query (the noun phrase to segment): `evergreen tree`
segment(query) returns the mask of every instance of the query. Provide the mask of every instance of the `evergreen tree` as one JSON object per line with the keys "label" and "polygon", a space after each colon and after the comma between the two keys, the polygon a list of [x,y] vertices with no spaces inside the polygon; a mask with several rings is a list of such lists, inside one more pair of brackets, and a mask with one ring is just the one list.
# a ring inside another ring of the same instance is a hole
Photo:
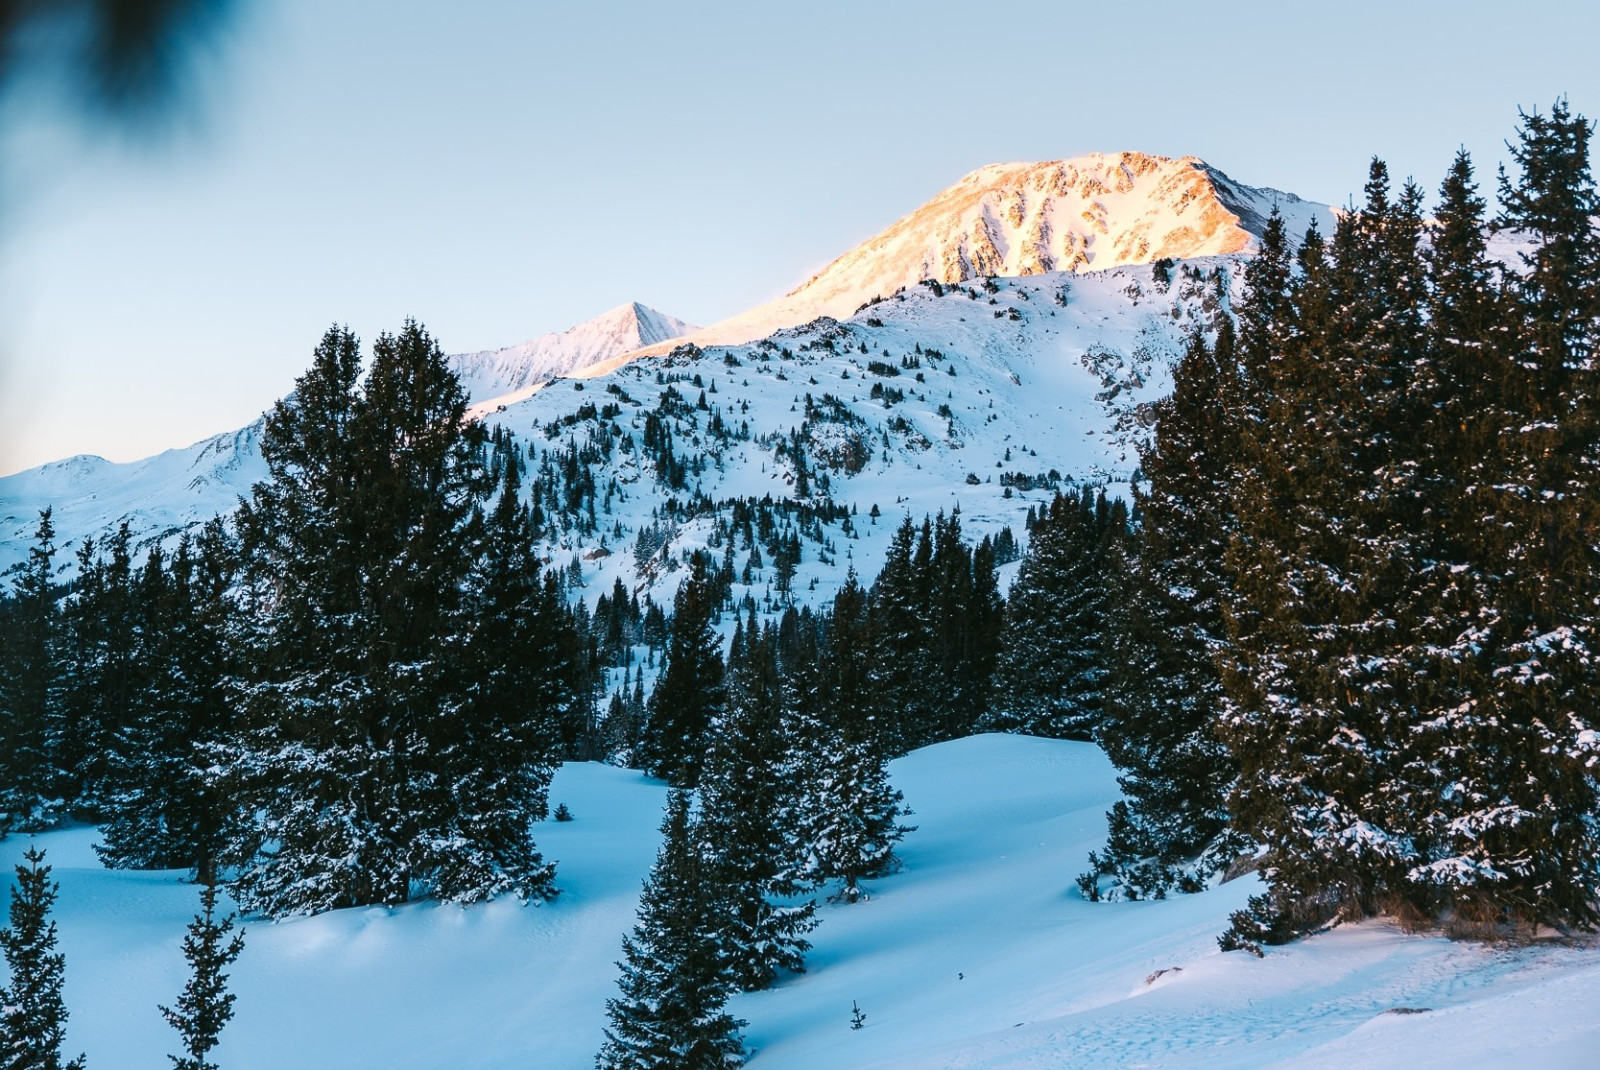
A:
{"label": "evergreen tree", "polygon": [[43,864],[44,852],[32,847],[24,855],[25,865],[15,866],[16,881],[11,894],[8,927],[0,931],[0,945],[9,969],[9,982],[0,992],[0,1055],[7,1070],[83,1070],[83,1057],[63,1065],[61,1052],[68,1013],[62,998],[65,956],[56,950],[56,926],[49,916],[60,886],[49,879],[50,867]]}
{"label": "evergreen tree", "polygon": [[236,731],[240,676],[237,663],[236,612],[231,592],[237,573],[234,548],[220,521],[212,521],[193,545],[185,535],[169,563],[155,550],[143,568],[138,586],[139,614],[144,623],[139,660],[144,669],[136,710],[126,727],[110,740],[106,793],[103,800],[103,843],[95,848],[105,865],[123,868],[186,868],[201,874],[220,854],[225,838],[236,829],[238,817],[217,762]]}
{"label": "evergreen tree", "polygon": [[[872,687],[871,610],[867,594],[859,587],[852,570],[835,598],[818,669],[818,684],[810,700],[816,706],[814,735],[825,740],[807,778],[813,797],[808,809],[808,838],[813,858],[810,867],[816,881],[843,881],[838,897],[852,903],[862,898],[861,881],[886,875],[893,867],[893,848],[912,828],[899,820],[911,812],[903,806],[903,795],[889,783],[886,768],[886,723],[876,706],[865,699]],[[809,712],[802,702],[802,719]]]}
{"label": "evergreen tree", "polygon": [[719,640],[711,625],[716,603],[706,558],[697,554],[675,598],[670,640],[665,668],[650,699],[643,745],[645,771],[678,787],[694,787],[698,782],[709,727],[717,720],[725,706],[724,667]]}
{"label": "evergreen tree", "polygon": [[1077,495],[1059,495],[1035,523],[1008,601],[998,668],[998,694],[988,723],[991,728],[1058,738],[1090,739],[1101,717],[1106,669],[1108,555],[1114,540],[1124,537],[1128,522],[1126,506],[1084,487]]}
{"label": "evergreen tree", "polygon": [[238,512],[249,592],[265,647],[247,700],[250,728],[236,761],[247,810],[259,819],[229,846],[239,868],[234,892],[245,906],[275,915],[362,904],[404,902],[419,888],[457,902],[510,892],[523,897],[549,895],[550,872],[530,843],[525,817],[542,807],[543,776],[520,765],[530,741],[529,714],[505,678],[468,679],[475,648],[493,650],[502,620],[490,620],[482,643],[474,643],[475,611],[485,607],[473,590],[481,502],[492,488],[483,471],[483,428],[466,420],[466,396],[432,337],[410,321],[398,335],[379,336],[364,384],[358,391],[359,345],[347,330],[330,329],[293,394],[269,415],[261,446],[269,475]]}
{"label": "evergreen tree", "polygon": [[182,1037],[184,1056],[169,1056],[176,1070],[218,1070],[218,1064],[209,1061],[209,1055],[218,1043],[221,1031],[233,1016],[234,994],[227,991],[228,976],[224,971],[237,959],[243,948],[243,933],[233,933],[233,916],[216,918],[217,885],[208,873],[204,878],[201,891],[201,912],[193,918],[183,943],[184,955],[190,965],[191,975],[174,1009],[163,1006],[159,1008],[164,1018]]}
{"label": "evergreen tree", "polygon": [[67,652],[63,663],[66,680],[62,737],[58,762],[64,773],[68,801],[83,817],[99,818],[102,799],[110,787],[113,741],[137,716],[146,675],[138,654],[143,635],[132,562],[131,534],[125,522],[114,534],[97,545],[87,540],[78,551],[78,577],[64,611]]}
{"label": "evergreen tree", "polygon": [[662,829],[664,840],[642,893],[638,919],[630,935],[624,938],[618,996],[607,1001],[606,1040],[596,1059],[597,1070],[729,1070],[743,1063],[742,1023],[723,1009],[734,984],[731,965],[719,942],[723,928],[714,881],[698,848],[699,837],[690,813],[690,794],[682,789],[670,792]]}
{"label": "evergreen tree", "polygon": [[1113,597],[1104,713],[1095,737],[1121,772],[1119,783],[1125,797],[1110,811],[1108,846],[1091,856],[1092,871],[1079,882],[1092,899],[1101,896],[1099,875],[1109,874],[1124,893],[1135,898],[1163,895],[1169,888],[1194,891],[1245,847],[1229,828],[1225,797],[1238,769],[1216,732],[1224,694],[1217,659],[1224,636],[1222,563],[1231,529],[1232,489],[1229,478],[1237,384],[1231,319],[1222,316],[1214,349],[1197,331],[1175,371],[1173,394],[1157,406],[1155,439],[1140,457],[1148,488],[1135,488],[1139,529],[1110,572]]}
{"label": "evergreen tree", "polygon": [[5,626],[0,645],[0,836],[11,830],[33,831],[47,826],[55,819],[61,779],[56,768],[62,728],[61,627],[53,585],[54,531],[51,509],[43,510],[27,562],[14,581],[12,597],[5,606]]}
{"label": "evergreen tree", "polygon": [[804,955],[811,945],[803,937],[814,925],[814,905],[779,903],[802,893],[803,782],[788,739],[789,700],[779,668],[776,631],[770,626],[752,637],[741,633],[730,651],[728,708],[711,735],[713,742],[700,781],[701,826],[711,874],[725,900],[723,944],[736,986],[748,992],[770,987],[779,971],[804,972]]}
{"label": "evergreen tree", "polygon": [[[1502,175],[1499,226],[1521,232],[1533,245],[1507,284],[1516,329],[1512,337],[1492,336],[1489,359],[1500,353],[1498,402],[1491,404],[1498,470],[1487,494],[1474,494],[1480,522],[1471,547],[1481,593],[1469,641],[1477,652],[1461,682],[1473,690],[1468,740],[1441,740],[1436,733],[1422,754],[1439,765],[1439,779],[1448,786],[1440,819],[1428,822],[1430,858],[1412,876],[1467,924],[1594,925],[1600,874],[1600,840],[1593,818],[1599,804],[1593,752],[1600,625],[1600,396],[1595,357],[1600,338],[1600,241],[1591,222],[1600,209],[1590,163],[1591,124],[1559,101],[1548,115],[1526,114],[1512,153],[1518,176]],[[1476,302],[1467,296],[1464,311],[1481,315]]]}
{"label": "evergreen tree", "polygon": [[1410,579],[1417,567],[1416,506],[1413,381],[1422,352],[1418,193],[1409,185],[1398,203],[1389,200],[1387,170],[1374,160],[1364,209],[1342,216],[1327,254],[1315,239],[1303,247],[1288,294],[1248,292],[1247,308],[1264,299],[1277,310],[1272,323],[1253,313],[1243,347],[1245,406],[1260,418],[1243,422],[1239,498],[1256,506],[1239,512],[1239,532],[1230,549],[1231,584],[1224,734],[1241,767],[1229,804],[1240,832],[1268,846],[1261,863],[1275,910],[1296,931],[1338,915],[1359,916],[1398,902],[1416,848],[1403,827],[1408,785],[1394,755],[1415,713],[1410,680],[1399,670],[1414,639]]}

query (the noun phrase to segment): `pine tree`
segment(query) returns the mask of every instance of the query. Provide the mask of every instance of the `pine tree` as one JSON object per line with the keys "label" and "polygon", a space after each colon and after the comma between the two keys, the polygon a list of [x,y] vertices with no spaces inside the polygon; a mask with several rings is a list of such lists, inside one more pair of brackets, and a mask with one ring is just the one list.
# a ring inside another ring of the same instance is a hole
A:
{"label": "pine tree", "polygon": [[207,873],[201,887],[201,912],[193,918],[183,943],[184,954],[191,967],[191,975],[174,1009],[163,1006],[159,1008],[164,1018],[182,1037],[184,1056],[169,1056],[176,1070],[218,1070],[218,1065],[207,1058],[218,1043],[221,1031],[233,1017],[235,996],[227,990],[228,975],[224,971],[238,958],[243,948],[243,933],[233,933],[233,915],[217,920],[216,913],[217,887],[214,879]]}
{"label": "pine tree", "polygon": [[51,509],[43,510],[26,564],[13,583],[13,594],[5,608],[6,620],[0,650],[0,836],[11,830],[33,831],[47,826],[55,819],[61,779],[56,768],[63,726],[61,665],[61,625],[53,586],[54,530]]}
{"label": "pine tree", "polygon": [[698,833],[690,814],[690,795],[686,790],[671,791],[662,828],[663,842],[642,894],[638,919],[630,935],[624,938],[618,996],[607,1001],[606,1040],[596,1059],[597,1070],[729,1070],[743,1063],[742,1023],[723,1009],[734,984],[731,966],[719,942],[722,928],[714,882],[698,849]]}
{"label": "pine tree", "polygon": [[[900,754],[931,740],[930,722],[937,716],[928,709],[927,685],[932,676],[929,622],[924,611],[924,585],[917,561],[918,535],[908,515],[891,538],[885,565],[873,584],[870,596],[870,619],[872,688],[862,696],[875,704],[883,716],[880,727],[889,753]],[[931,559],[931,544],[925,544]]]}
{"label": "pine tree", "polygon": [[804,827],[804,792],[788,734],[790,697],[779,670],[776,632],[770,624],[763,632],[735,643],[730,651],[728,708],[711,735],[713,741],[700,782],[701,811],[700,830],[705,842],[710,871],[725,901],[723,942],[737,987],[749,992],[770,987],[780,971],[804,972],[804,956],[810,945],[803,937],[814,925],[814,903],[781,903],[805,890],[801,873]]}
{"label": "pine tree", "polygon": [[1108,554],[1113,541],[1123,537],[1128,524],[1126,506],[1084,487],[1077,495],[1059,495],[1035,524],[1007,603],[998,670],[997,696],[987,725],[993,729],[1060,738],[1089,739],[1100,721],[1106,671]]}
{"label": "pine tree", "polygon": [[[484,607],[473,587],[481,504],[492,487],[484,472],[483,429],[466,418],[466,396],[432,337],[411,321],[398,335],[379,336],[365,381],[358,391],[359,345],[347,330],[330,329],[293,394],[269,415],[261,448],[270,474],[238,512],[249,592],[266,654],[246,698],[251,728],[236,759],[247,809],[259,822],[230,845],[240,903],[273,915],[371,903],[399,903],[421,889],[458,902],[506,893],[547,895],[550,872],[531,845],[522,815],[538,811],[542,776],[519,765],[531,726],[514,681],[470,679],[475,611]],[[496,811],[509,800],[518,800],[519,814]]]}
{"label": "pine tree", "polygon": [[1108,845],[1091,856],[1092,872],[1079,881],[1088,895],[1100,897],[1099,875],[1110,874],[1123,893],[1138,899],[1163,895],[1168,889],[1197,890],[1245,846],[1230,830],[1225,797],[1238,768],[1216,733],[1224,694],[1216,657],[1224,640],[1222,564],[1232,526],[1233,490],[1228,480],[1237,386],[1231,319],[1221,317],[1214,349],[1196,332],[1174,374],[1174,391],[1157,407],[1155,440],[1140,456],[1149,487],[1136,492],[1138,532],[1108,570],[1113,591],[1104,714],[1095,737],[1119,769],[1123,796],[1110,813]]}
{"label": "pine tree", "polygon": [[236,574],[235,550],[220,521],[211,522],[193,545],[185,535],[168,564],[157,550],[145,564],[138,587],[142,627],[140,661],[144,667],[136,713],[110,743],[107,789],[103,799],[103,843],[95,848],[106,865],[121,868],[186,868],[200,874],[217,858],[239,819],[217,761],[236,731],[240,683],[236,634],[237,611],[231,593]]}
{"label": "pine tree", "polygon": [[706,558],[696,554],[688,576],[676,594],[666,666],[650,699],[643,743],[645,770],[677,787],[694,787],[698,782],[708,729],[718,718],[725,705],[724,668],[719,639],[711,627],[716,605]]}
{"label": "pine tree", "polygon": [[140,695],[146,676],[138,654],[143,632],[135,588],[130,531],[124,522],[113,535],[97,545],[87,540],[78,552],[78,578],[64,611],[67,651],[64,661],[65,682],[63,730],[58,761],[66,782],[67,801],[82,816],[97,819],[111,774],[112,742],[138,716]]}
{"label": "pine tree", "polygon": [[1364,209],[1342,216],[1326,254],[1317,240],[1302,248],[1287,294],[1248,292],[1247,309],[1262,301],[1277,310],[1269,320],[1255,311],[1247,321],[1242,408],[1256,418],[1243,421],[1239,497],[1255,507],[1239,510],[1239,532],[1230,549],[1229,643],[1225,659],[1228,700],[1223,733],[1241,766],[1229,804],[1240,832],[1267,846],[1260,865],[1271,886],[1272,906],[1295,931],[1337,916],[1360,916],[1400,901],[1416,844],[1405,834],[1406,779],[1394,758],[1415,712],[1410,680],[1397,669],[1414,638],[1409,585],[1416,568],[1416,504],[1413,382],[1422,353],[1418,192],[1413,185],[1391,203],[1386,168],[1374,160]]}
{"label": "pine tree", "polygon": [[807,837],[813,857],[809,868],[817,882],[843,881],[838,898],[853,903],[862,897],[861,881],[883,876],[894,867],[893,849],[913,827],[900,823],[907,814],[902,794],[889,783],[886,768],[886,722],[878,707],[866,699],[872,687],[871,607],[852,570],[835,598],[818,669],[818,685],[808,697],[814,712],[801,703],[801,720],[816,723],[809,731],[820,743],[806,780],[811,786]]}
{"label": "pine tree", "polygon": [[[44,864],[44,852],[32,847],[23,855],[26,864],[15,866],[16,882],[12,889],[8,927],[0,932],[0,945],[9,969],[9,982],[0,992],[0,1052],[5,1067],[20,1070],[62,1070],[62,1048],[68,1014],[62,995],[66,956],[56,950],[56,926],[49,916],[60,886],[49,879],[50,867]],[[68,1070],[83,1070],[83,1056],[65,1065]]]}
{"label": "pine tree", "polygon": [[1594,925],[1600,874],[1600,841],[1593,820],[1600,795],[1593,754],[1600,620],[1600,385],[1595,360],[1600,338],[1600,241],[1591,224],[1600,207],[1588,155],[1593,125],[1559,101],[1548,115],[1526,114],[1511,153],[1520,174],[1501,178],[1499,227],[1520,231],[1532,244],[1520,271],[1506,280],[1517,329],[1511,338],[1492,336],[1491,353],[1504,353],[1493,411],[1498,466],[1471,550],[1485,589],[1471,641],[1481,655],[1469,664],[1465,683],[1476,690],[1471,741],[1447,741],[1436,749],[1451,785],[1443,820],[1432,822],[1431,860],[1413,875],[1466,923]]}

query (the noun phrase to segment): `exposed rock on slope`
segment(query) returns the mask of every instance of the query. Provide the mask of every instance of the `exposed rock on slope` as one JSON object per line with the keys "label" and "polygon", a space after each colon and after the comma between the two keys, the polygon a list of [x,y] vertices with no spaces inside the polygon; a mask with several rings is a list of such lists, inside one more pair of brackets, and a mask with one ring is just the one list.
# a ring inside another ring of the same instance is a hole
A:
{"label": "exposed rock on slope", "polygon": [[[1099,270],[1169,258],[1176,260],[1253,251],[1272,208],[1276,205],[1296,241],[1314,218],[1331,233],[1332,209],[1288,193],[1242,185],[1195,157],[1170,158],[1123,151],[1043,163],[994,164],[972,172],[905,217],[844,254],[785,297],[685,336],[697,344],[738,344],[823,316],[846,318],[864,302],[930,278],[947,285],[986,276],[1028,276],[1046,272]],[[666,353],[672,345],[658,345],[606,362],[604,372],[636,356]]]}

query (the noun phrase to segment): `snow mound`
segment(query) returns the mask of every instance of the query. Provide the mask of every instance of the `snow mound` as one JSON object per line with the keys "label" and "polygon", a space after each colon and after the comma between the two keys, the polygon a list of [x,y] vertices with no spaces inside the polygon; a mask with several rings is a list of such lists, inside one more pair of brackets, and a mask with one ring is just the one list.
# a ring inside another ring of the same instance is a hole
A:
{"label": "snow mound", "polygon": [[[1591,947],[1489,948],[1403,934],[1381,922],[1348,927],[1255,958],[1217,953],[1213,937],[1256,886],[1253,879],[1158,903],[1089,904],[1071,891],[1074,876],[1104,835],[1103,811],[1117,798],[1112,767],[1090,744],[988,735],[927,747],[890,766],[920,826],[902,845],[903,871],[869,885],[867,902],[823,907],[808,972],[731,1005],[747,1021],[752,1070],[927,1070],[1066,1070],[1070,1067],[1472,1069],[1515,1063],[1550,1070],[1590,1067],[1600,1038],[1600,952]],[[599,1045],[620,946],[655,849],[664,787],[629,771],[582,763],[561,769],[550,799],[568,804],[576,820],[537,827],[539,847],[558,862],[562,895],[553,903],[353,909],[278,923],[249,922],[246,950],[232,972],[238,1010],[215,1057],[233,1070],[272,1070],[284,1066],[587,1070]],[[107,872],[94,861],[92,828],[0,841],[0,864],[13,865],[31,841],[46,849],[63,889],[55,914],[67,960],[68,1048],[103,1070],[157,1066],[176,1040],[155,1009],[175,997],[185,978],[179,944],[198,895],[174,873]],[[863,1030],[849,1028],[852,999],[867,1016]]]}

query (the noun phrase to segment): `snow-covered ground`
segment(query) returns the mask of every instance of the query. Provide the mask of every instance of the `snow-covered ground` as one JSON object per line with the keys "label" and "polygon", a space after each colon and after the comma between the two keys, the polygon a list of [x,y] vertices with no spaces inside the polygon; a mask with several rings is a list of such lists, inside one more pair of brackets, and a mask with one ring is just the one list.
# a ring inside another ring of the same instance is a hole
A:
{"label": "snow-covered ground", "polygon": [[[1103,813],[1117,795],[1112,768],[1091,745],[991,734],[925,748],[891,766],[920,827],[903,844],[904,871],[874,884],[868,902],[822,908],[808,973],[732,1004],[747,1025],[753,1070],[1042,1070],[1195,1067],[1397,1070],[1423,1067],[1588,1070],[1600,1048],[1600,947],[1494,948],[1402,933],[1382,921],[1343,928],[1256,958],[1216,952],[1214,936],[1254,889],[1253,879],[1160,903],[1088,904],[1072,890],[1073,878],[1104,833]],[[245,954],[232,971],[238,1011],[216,1056],[230,1070],[300,1067],[587,1070],[598,1047],[619,950],[654,851],[664,787],[631,772],[587,763],[561,770],[551,800],[568,804],[577,820],[539,826],[540,847],[558,862],[562,897],[542,907],[500,902],[469,908],[416,904],[397,909],[357,909],[279,923],[249,922]],[[160,1066],[175,1037],[155,1008],[174,999],[185,978],[179,943],[198,896],[173,873],[106,872],[92,854],[92,828],[37,836],[63,886],[56,916],[67,961],[68,1045],[98,1070]],[[7,871],[31,841],[16,836],[0,844]],[[849,1028],[852,999],[867,1016],[863,1030]]]}

